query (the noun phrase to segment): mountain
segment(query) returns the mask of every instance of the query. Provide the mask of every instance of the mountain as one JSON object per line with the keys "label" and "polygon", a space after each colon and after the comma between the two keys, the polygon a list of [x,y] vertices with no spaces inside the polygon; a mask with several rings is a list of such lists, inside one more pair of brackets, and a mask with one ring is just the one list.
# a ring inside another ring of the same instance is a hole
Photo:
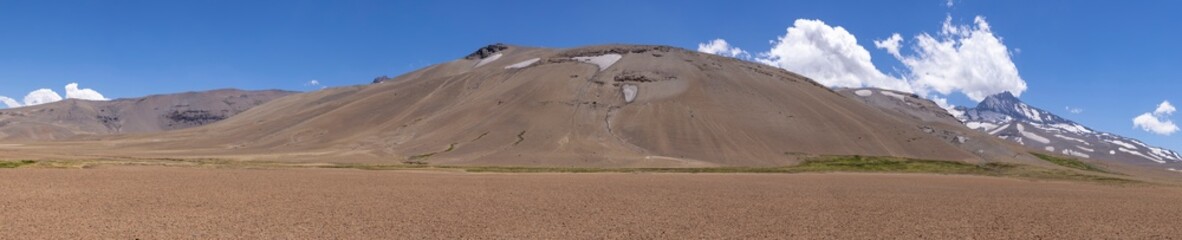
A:
{"label": "mountain", "polygon": [[56,155],[80,153],[110,156],[193,157],[273,161],[394,163],[411,162],[452,165],[501,165],[633,167],[752,166],[784,166],[817,155],[891,156],[979,163],[997,161],[1047,165],[1011,144],[998,142],[958,124],[926,123],[891,113],[843,95],[802,76],[775,67],[668,46],[608,45],[563,49],[538,48],[508,45],[493,45],[457,59],[365,85],[327,89],[276,99],[220,122],[199,127],[163,132],[102,138],[99,144],[76,143]]}
{"label": "mountain", "polygon": [[6,141],[27,140],[58,140],[71,138],[82,135],[96,135],[155,132],[180,129],[199,126],[225,119],[274,99],[293,94],[292,92],[274,90],[260,91],[247,91],[231,89],[149,96],[140,98],[120,99],[109,101],[93,101],[70,99],[57,102],[20,108],[0,110],[0,140]]}
{"label": "mountain", "polygon": [[1097,131],[1044,110],[1026,104],[1010,93],[1006,92],[987,97],[974,108],[959,107],[955,110],[963,113],[958,118],[971,128],[1035,149],[1087,159],[1112,160],[1139,165],[1157,166],[1182,169],[1182,155],[1174,151],[1158,147],[1150,146],[1138,140],[1109,133]]}
{"label": "mountain", "polygon": [[843,88],[835,90],[848,98],[873,107],[888,115],[912,124],[917,128],[931,135],[939,137],[964,151],[972,153],[982,160],[988,162],[1008,162],[1018,159],[1026,159],[1028,150],[1023,147],[966,127],[961,121],[934,102],[910,93],[874,88]]}

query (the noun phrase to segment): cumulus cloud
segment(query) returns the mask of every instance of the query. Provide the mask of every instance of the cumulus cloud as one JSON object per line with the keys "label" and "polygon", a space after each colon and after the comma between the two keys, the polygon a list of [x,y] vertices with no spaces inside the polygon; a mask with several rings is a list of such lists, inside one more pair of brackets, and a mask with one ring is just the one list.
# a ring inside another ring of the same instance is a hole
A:
{"label": "cumulus cloud", "polygon": [[[869,51],[857,42],[857,38],[842,27],[829,25],[819,20],[798,19],[787,29],[787,33],[774,41],[772,49],[759,54],[755,61],[779,67],[802,74],[830,87],[875,87],[916,93],[931,98],[931,94],[947,95],[960,93],[975,101],[979,101],[990,95],[1008,91],[1018,96],[1027,89],[1026,83],[1019,74],[1007,46],[993,33],[991,28],[983,17],[977,16],[972,25],[954,25],[950,16],[946,18],[939,33],[935,35],[924,33],[915,37],[915,42],[911,47],[915,54],[903,55],[904,38],[896,33],[886,39],[874,41],[875,47],[884,50],[901,62],[906,68],[906,72],[898,77],[885,74],[873,65]],[[699,44],[699,50],[705,52],[742,52],[739,48],[731,46],[720,38],[708,43]]]}
{"label": "cumulus cloud", "polygon": [[706,43],[702,43],[698,44],[698,51],[701,52],[724,56],[739,58],[745,58],[749,56],[749,53],[737,47],[733,47],[729,44],[723,39],[716,39]]}
{"label": "cumulus cloud", "polygon": [[909,56],[900,54],[898,48],[901,40],[894,35],[886,40],[876,41],[876,46],[889,52],[905,65],[910,72],[908,78],[913,88],[922,96],[933,92],[946,95],[958,92],[975,101],[982,101],[986,96],[1008,91],[1019,97],[1027,88],[1027,84],[1020,76],[1016,66],[1013,62],[1008,47],[992,31],[990,26],[982,16],[975,17],[973,25],[954,25],[950,16],[945,19],[940,32],[935,36],[925,33],[916,36],[913,48],[916,54]]}
{"label": "cumulus cloud", "polygon": [[99,101],[108,100],[100,93],[95,90],[87,88],[85,89],[81,89],[78,87],[78,83],[70,83],[65,86],[66,92],[66,98],[71,99],[77,99]]}
{"label": "cumulus cloud", "polygon": [[49,89],[43,88],[41,89],[35,90],[26,95],[24,99],[24,106],[31,106],[60,101],[63,99],[59,94]]}
{"label": "cumulus cloud", "polygon": [[0,103],[4,103],[8,108],[14,108],[22,106],[22,104],[14,99],[8,97],[0,96]]}
{"label": "cumulus cloud", "polygon": [[1084,109],[1075,107],[1066,106],[1065,109],[1069,112],[1073,114],[1080,114],[1084,112]]}
{"label": "cumulus cloud", "polygon": [[946,6],[950,8],[954,6],[954,0],[946,0]]}
{"label": "cumulus cloud", "polygon": [[[885,39],[873,41],[875,47],[884,50],[901,63],[904,68],[895,76],[883,73],[872,63],[869,51],[857,42],[857,38],[841,26],[831,26],[820,20],[798,19],[787,29],[787,33],[772,41],[773,47],[766,52],[758,53],[754,61],[783,68],[801,74],[829,87],[874,87],[909,92],[931,99],[946,99],[953,94],[961,94],[974,101],[981,101],[987,96],[1008,91],[1019,97],[1027,88],[1025,80],[1020,76],[1009,49],[994,33],[985,18],[978,15],[970,25],[955,25],[950,16],[945,18],[939,32],[935,34],[922,33],[914,37],[914,43],[907,45],[903,36],[897,33]],[[719,52],[728,49],[732,52],[743,51],[717,39],[708,43],[699,44],[699,51]],[[910,49],[909,54],[904,54],[904,49]]]}
{"label": "cumulus cloud", "polygon": [[8,108],[15,108],[25,106],[31,106],[55,102],[65,99],[77,99],[99,101],[103,101],[108,100],[102,94],[95,90],[87,88],[85,89],[79,88],[77,83],[70,83],[65,86],[66,93],[66,97],[64,98],[56,92],[47,88],[38,89],[29,93],[24,97],[23,102],[19,102],[14,99],[0,95],[0,103],[4,103]]}
{"label": "cumulus cloud", "polygon": [[1168,118],[1176,111],[1175,107],[1167,101],[1162,102],[1153,113],[1145,113],[1134,118],[1133,120],[1134,126],[1148,132],[1160,135],[1170,135],[1178,131],[1179,127]]}
{"label": "cumulus cloud", "polygon": [[797,19],[792,27],[787,28],[787,33],[772,42],[773,46],[769,51],[758,54],[755,60],[762,63],[783,68],[809,77],[821,84],[831,87],[874,87],[909,92],[913,92],[906,81],[884,74],[873,65],[870,54],[863,46],[859,45],[855,36],[842,27],[833,27],[820,20]]}
{"label": "cumulus cloud", "polygon": [[1154,112],[1155,115],[1170,115],[1176,111],[1176,109],[1172,104],[1167,101],[1163,101]]}

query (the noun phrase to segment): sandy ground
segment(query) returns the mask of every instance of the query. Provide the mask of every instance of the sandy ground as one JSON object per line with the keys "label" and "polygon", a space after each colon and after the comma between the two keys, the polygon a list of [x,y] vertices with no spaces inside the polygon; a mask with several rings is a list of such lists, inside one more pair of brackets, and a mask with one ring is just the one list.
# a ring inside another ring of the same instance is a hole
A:
{"label": "sandy ground", "polygon": [[868,238],[1087,239],[1101,238],[1154,239],[1177,238],[1182,231],[1182,188],[1157,186],[1119,186],[1088,183],[1041,182],[1015,179],[968,176],[875,174],[481,174],[321,169],[246,170],[149,167],[115,167],[96,169],[0,169],[0,239],[69,239],[92,238],[117,239],[313,239],[500,238],[585,239],[589,238],[664,239]]}

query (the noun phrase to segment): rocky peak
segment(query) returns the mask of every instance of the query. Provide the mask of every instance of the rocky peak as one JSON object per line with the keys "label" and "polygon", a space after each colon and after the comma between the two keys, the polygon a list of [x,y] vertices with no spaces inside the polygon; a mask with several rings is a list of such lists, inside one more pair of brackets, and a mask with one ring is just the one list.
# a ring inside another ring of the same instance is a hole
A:
{"label": "rocky peak", "polygon": [[958,109],[967,113],[962,118],[963,121],[978,121],[999,123],[1008,121],[1013,119],[1031,123],[1046,124],[1062,124],[1077,125],[1075,122],[1065,119],[1047,111],[1028,105],[1009,92],[1005,92],[992,95],[987,97],[974,108],[960,108]]}
{"label": "rocky peak", "polygon": [[466,56],[465,59],[473,60],[486,58],[496,53],[504,50],[509,48],[509,46],[502,43],[495,43],[497,44],[492,44],[478,49],[474,52]]}
{"label": "rocky peak", "polygon": [[1026,104],[1009,92],[1005,92],[986,97],[976,108],[957,108],[965,114],[957,117],[971,128],[1010,140],[1032,149],[1083,158],[1128,161],[1134,163],[1151,163],[1158,164],[1182,162],[1182,154],[1162,148],[1150,146],[1136,139],[1097,131],[1044,110]]}
{"label": "rocky peak", "polygon": [[977,109],[1000,110],[1009,110],[1015,107],[1020,105],[1024,105],[1024,103],[1010,92],[1006,91],[1001,93],[996,94],[986,97],[983,101],[978,104]]}
{"label": "rocky peak", "polygon": [[384,82],[392,79],[394,79],[385,75],[381,75],[383,76],[375,77],[372,82],[373,84]]}

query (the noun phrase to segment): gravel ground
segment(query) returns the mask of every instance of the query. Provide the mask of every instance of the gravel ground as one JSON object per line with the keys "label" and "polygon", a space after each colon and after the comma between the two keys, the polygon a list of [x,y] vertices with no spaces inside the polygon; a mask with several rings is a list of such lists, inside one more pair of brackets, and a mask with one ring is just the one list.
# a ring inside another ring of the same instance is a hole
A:
{"label": "gravel ground", "polygon": [[146,167],[115,167],[95,169],[0,169],[0,239],[340,239],[487,239],[525,238],[562,239],[768,239],[772,238],[911,239],[931,238],[1024,239],[1171,239],[1182,233],[1182,188],[1155,186],[1119,186],[1088,183],[1044,182],[992,177],[903,174],[481,174],[330,169],[281,169],[265,170]]}

